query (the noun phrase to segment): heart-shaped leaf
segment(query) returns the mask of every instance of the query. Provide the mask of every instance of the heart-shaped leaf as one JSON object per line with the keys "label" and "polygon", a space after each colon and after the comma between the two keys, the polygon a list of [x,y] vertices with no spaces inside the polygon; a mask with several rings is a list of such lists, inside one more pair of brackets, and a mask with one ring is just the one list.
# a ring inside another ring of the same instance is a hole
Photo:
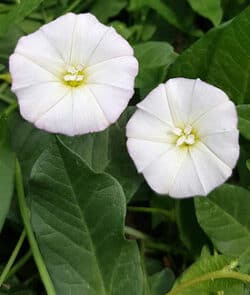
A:
{"label": "heart-shaped leaf", "polygon": [[81,158],[66,147],[62,142],[58,142],[42,153],[32,170],[30,188],[31,210],[32,223],[42,255],[55,287],[57,294],[64,295],[68,294],[103,295],[138,295],[142,293],[142,277],[139,252],[135,243],[124,239],[124,224],[126,200],[122,188],[114,178],[105,173],[97,173],[90,169]]}

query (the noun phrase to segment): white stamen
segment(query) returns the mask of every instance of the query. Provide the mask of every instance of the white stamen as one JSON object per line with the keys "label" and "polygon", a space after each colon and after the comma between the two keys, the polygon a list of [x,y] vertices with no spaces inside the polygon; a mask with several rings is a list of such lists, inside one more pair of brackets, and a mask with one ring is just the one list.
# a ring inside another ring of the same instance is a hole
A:
{"label": "white stamen", "polygon": [[82,81],[84,78],[84,76],[82,75],[77,75],[76,77],[76,81]]}
{"label": "white stamen", "polygon": [[189,145],[193,145],[195,142],[195,136],[192,132],[192,126],[188,125],[183,129],[179,128],[174,128],[172,131],[172,133],[179,137],[176,140],[176,146],[178,147],[184,144]]}
{"label": "white stamen", "polygon": [[188,125],[187,125],[184,130],[184,134],[187,135],[189,135],[190,134],[192,130],[192,126]]}
{"label": "white stamen", "polygon": [[194,144],[195,140],[195,136],[192,134],[188,135],[185,139],[185,144],[186,142],[189,146],[190,145]]}
{"label": "white stamen", "polygon": [[75,82],[80,82],[84,80],[84,76],[81,71],[83,70],[83,66],[81,65],[77,65],[76,67],[72,66],[68,66],[67,69],[67,74],[63,76],[64,81],[69,82],[73,81],[71,82],[77,81]]}
{"label": "white stamen", "polygon": [[76,68],[72,66],[68,66],[67,68],[67,72],[72,74],[76,74],[77,73],[77,69]]}
{"label": "white stamen", "polygon": [[72,75],[68,74],[64,76],[64,80],[67,81],[72,81]]}
{"label": "white stamen", "polygon": [[172,131],[175,135],[180,136],[182,134],[182,130],[179,128],[174,128]]}
{"label": "white stamen", "polygon": [[186,138],[185,136],[180,136],[182,137],[179,137],[176,143],[176,146],[180,146],[185,142]]}

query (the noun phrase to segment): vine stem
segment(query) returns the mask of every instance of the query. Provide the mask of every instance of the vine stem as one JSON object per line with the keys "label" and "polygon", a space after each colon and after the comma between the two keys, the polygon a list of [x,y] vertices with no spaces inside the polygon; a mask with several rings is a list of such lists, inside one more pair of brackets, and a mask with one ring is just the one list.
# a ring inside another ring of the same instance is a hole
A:
{"label": "vine stem", "polygon": [[237,272],[233,271],[229,271],[219,270],[220,271],[211,272],[196,278],[192,280],[187,281],[179,285],[166,294],[167,295],[180,295],[183,290],[205,281],[211,280],[222,279],[233,279],[242,281],[250,283],[250,275],[244,274]]}
{"label": "vine stem", "polygon": [[23,185],[23,181],[21,169],[18,159],[16,159],[16,184],[17,194],[19,205],[21,215],[24,225],[24,226],[27,236],[32,252],[35,262],[39,272],[40,276],[48,295],[56,295],[56,293],[48,272],[44,263],[38,246],[33,232],[31,227],[30,220],[30,213],[26,203]]}
{"label": "vine stem", "polygon": [[17,262],[10,270],[7,275],[6,279],[9,279],[10,278],[18,272],[26,263],[32,256],[32,251],[30,250],[21,258]]}
{"label": "vine stem", "polygon": [[150,237],[144,233],[138,230],[128,226],[125,226],[125,233],[129,235],[134,236],[135,238],[144,240],[146,239],[150,239]]}
{"label": "vine stem", "polygon": [[0,288],[6,279],[11,268],[14,263],[19,252],[22,246],[26,236],[26,233],[24,229],[12,253],[8,261],[1,274],[0,279]]}

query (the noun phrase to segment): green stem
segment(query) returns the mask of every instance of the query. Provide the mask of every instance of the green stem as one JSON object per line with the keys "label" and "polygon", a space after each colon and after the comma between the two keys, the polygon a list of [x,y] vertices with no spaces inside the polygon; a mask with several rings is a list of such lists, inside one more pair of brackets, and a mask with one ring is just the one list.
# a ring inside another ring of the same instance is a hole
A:
{"label": "green stem", "polygon": [[250,283],[250,276],[248,275],[233,271],[228,271],[220,270],[218,271],[212,272],[193,279],[185,282],[179,285],[173,289],[168,293],[165,295],[179,295],[183,294],[181,292],[186,289],[195,285],[203,282],[206,281],[218,279],[233,279],[242,281]]}
{"label": "green stem", "polygon": [[7,279],[11,278],[14,275],[21,269],[32,256],[32,251],[30,250],[21,258],[20,259],[10,270],[6,278]]}
{"label": "green stem", "polygon": [[5,281],[10,270],[21,248],[23,243],[26,236],[25,230],[24,229],[12,253],[0,277],[0,288],[4,282]]}
{"label": "green stem", "polygon": [[4,73],[6,74],[0,74],[0,80],[3,80],[10,84],[11,82],[11,77],[9,73]]}
{"label": "green stem", "polygon": [[136,229],[132,228],[128,226],[125,226],[125,233],[129,235],[134,236],[135,238],[144,240],[146,239],[150,239],[150,237],[142,232]]}
{"label": "green stem", "polygon": [[165,244],[164,243],[160,243],[156,242],[158,243],[151,241],[147,241],[145,244],[147,247],[153,249],[168,253],[171,252],[172,249]]}
{"label": "green stem", "polygon": [[55,295],[56,293],[48,272],[45,265],[38,246],[33,232],[31,227],[30,220],[30,213],[26,203],[23,185],[23,181],[20,164],[19,163],[17,159],[16,162],[16,186],[19,205],[21,215],[24,225],[26,231],[27,237],[29,241],[33,256],[39,272],[40,276],[48,295]]}
{"label": "green stem", "polygon": [[146,213],[157,214],[161,214],[168,218],[169,220],[174,221],[175,221],[175,217],[172,211],[170,211],[160,208],[142,207],[129,206],[127,207],[128,211],[141,212]]}
{"label": "green stem", "polygon": [[132,228],[128,226],[125,226],[125,233],[134,237],[138,239],[143,240],[145,245],[147,248],[152,249],[158,250],[166,253],[183,254],[184,252],[182,248],[173,248],[163,243],[159,242],[155,242],[152,237],[136,229]]}

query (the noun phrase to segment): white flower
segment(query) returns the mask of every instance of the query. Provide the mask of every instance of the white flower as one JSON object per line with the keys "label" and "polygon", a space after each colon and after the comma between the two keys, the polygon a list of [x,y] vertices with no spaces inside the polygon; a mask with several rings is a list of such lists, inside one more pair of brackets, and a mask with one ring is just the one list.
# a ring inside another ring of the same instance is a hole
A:
{"label": "white flower", "polygon": [[112,27],[108,27],[102,24],[91,14],[83,14],[77,15],[69,13],[44,26],[37,31],[20,39],[14,53],[10,58],[10,70],[12,78],[12,90],[17,96],[22,116],[29,121],[33,123],[39,128],[52,132],[73,135],[103,130],[112,123],[116,121],[127,105],[134,92],[134,79],[138,71],[138,63],[133,54],[133,50],[126,40],[121,37]]}
{"label": "white flower", "polygon": [[170,79],[166,84],[161,84],[156,88],[141,102],[137,105],[138,109],[127,124],[128,147],[129,153],[134,161],[138,171],[142,173],[152,189],[161,194],[168,194],[173,197],[179,198],[200,195],[206,195],[213,189],[221,184],[230,176],[239,156],[237,121],[237,115],[234,105],[223,91],[198,79],[196,80],[181,78]]}

